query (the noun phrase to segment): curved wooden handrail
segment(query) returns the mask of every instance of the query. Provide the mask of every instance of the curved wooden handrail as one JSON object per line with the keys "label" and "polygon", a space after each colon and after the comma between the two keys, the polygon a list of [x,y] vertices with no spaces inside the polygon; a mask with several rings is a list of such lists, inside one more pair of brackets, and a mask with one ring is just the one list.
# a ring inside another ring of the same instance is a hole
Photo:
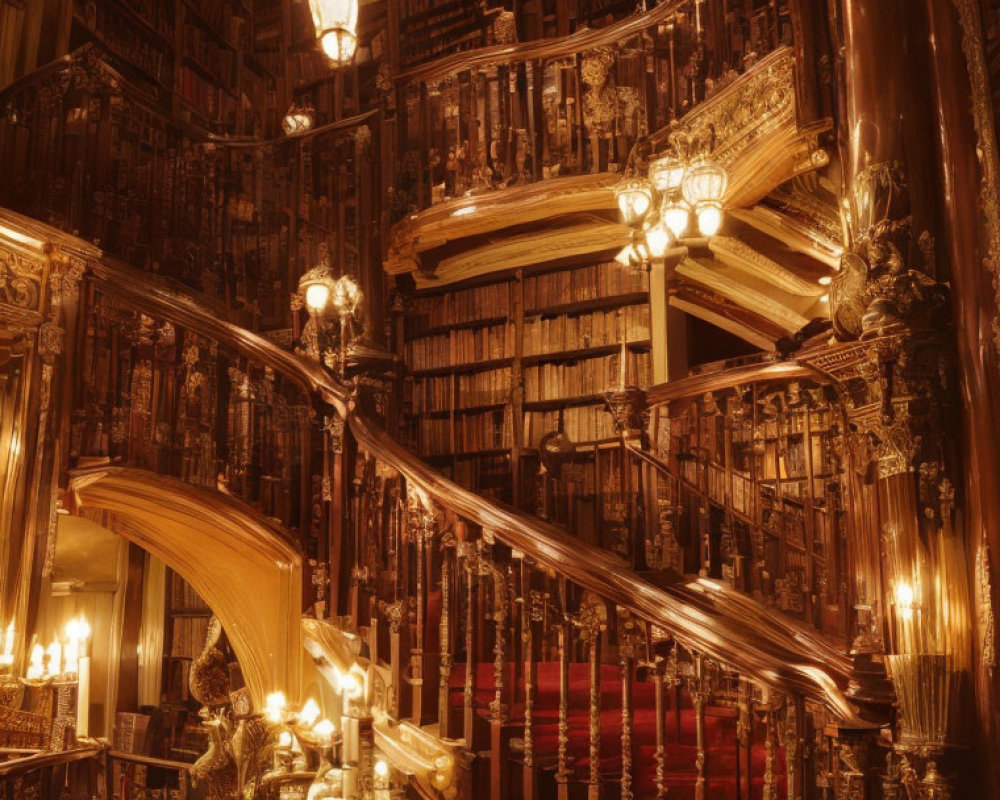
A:
{"label": "curved wooden handrail", "polygon": [[650,27],[666,20],[684,5],[685,0],[665,0],[650,11],[635,14],[614,24],[597,29],[584,27],[569,35],[521,43],[494,45],[455,54],[397,73],[396,80],[400,82],[427,81],[443,78],[453,73],[483,66],[498,66],[518,62],[561,58],[604,46],[616,45]]}
{"label": "curved wooden handrail", "polygon": [[678,576],[662,588],[636,575],[625,561],[611,553],[570,536],[556,526],[485,499],[453,483],[393,439],[382,428],[355,409],[347,389],[330,374],[311,361],[286,352],[267,340],[209,314],[191,297],[162,285],[156,277],[131,269],[100,263],[92,265],[91,278],[106,292],[126,299],[136,308],[191,327],[267,365],[315,393],[345,417],[360,447],[373,454],[442,506],[493,532],[496,537],[540,564],[554,568],[581,587],[630,610],[642,618],[671,632],[683,645],[725,663],[777,689],[796,692],[827,707],[841,722],[865,727],[839,688],[849,681],[851,664],[847,656],[831,648],[824,640],[730,588],[708,579],[689,580]]}
{"label": "curved wooden handrail", "polygon": [[94,745],[56,752],[43,752],[0,763],[0,780],[4,780],[51,767],[64,765],[100,756],[106,751],[106,747]]}

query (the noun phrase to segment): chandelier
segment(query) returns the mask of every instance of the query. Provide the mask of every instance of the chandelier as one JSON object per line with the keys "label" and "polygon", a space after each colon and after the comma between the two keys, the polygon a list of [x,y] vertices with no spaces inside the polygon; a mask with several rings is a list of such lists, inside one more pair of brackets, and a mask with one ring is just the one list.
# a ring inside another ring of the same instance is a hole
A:
{"label": "chandelier", "polygon": [[728,184],[726,169],[697,146],[702,140],[697,136],[675,134],[672,138],[672,150],[652,161],[648,169],[648,180],[632,175],[625,178],[615,189],[616,200],[623,222],[636,229],[633,242],[622,251],[619,259],[623,264],[662,258],[674,242],[689,237],[693,220],[699,237],[711,237],[718,233],[723,220],[723,202]]}
{"label": "chandelier", "polygon": [[351,61],[355,53],[357,42],[356,33],[358,17],[358,0],[308,0],[318,41],[325,54],[335,66],[345,65]]}

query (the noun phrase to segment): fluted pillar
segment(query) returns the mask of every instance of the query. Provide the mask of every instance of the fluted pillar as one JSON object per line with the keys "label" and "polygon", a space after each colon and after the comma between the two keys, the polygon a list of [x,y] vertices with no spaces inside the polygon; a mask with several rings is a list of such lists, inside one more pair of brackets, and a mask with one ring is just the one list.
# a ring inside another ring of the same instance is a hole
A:
{"label": "fluted pillar", "polygon": [[[953,268],[944,180],[933,122],[937,113],[930,19],[925,5],[904,0],[843,0],[842,7],[842,159],[849,239],[842,266],[831,293],[833,320],[839,339],[860,344],[845,350],[855,362],[854,372],[841,377],[861,393],[849,404],[854,465],[872,486],[870,506],[860,514],[875,518],[885,558],[885,574],[875,614],[902,713],[895,744],[912,757],[948,762],[970,735],[965,706],[971,677],[972,645],[964,498],[958,491],[968,468],[958,447],[960,406],[953,376],[957,365],[948,282]],[[855,563],[855,574],[878,571],[879,564]]]}

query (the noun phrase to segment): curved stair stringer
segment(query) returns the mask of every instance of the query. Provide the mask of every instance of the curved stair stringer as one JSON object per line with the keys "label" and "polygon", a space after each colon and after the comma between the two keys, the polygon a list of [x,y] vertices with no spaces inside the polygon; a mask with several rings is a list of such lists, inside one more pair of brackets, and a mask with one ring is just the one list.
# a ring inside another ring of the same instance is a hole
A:
{"label": "curved stair stringer", "polygon": [[818,636],[729,588],[711,581],[682,579],[661,588],[637,576],[621,558],[574,538],[553,525],[485,499],[445,478],[355,408],[348,388],[314,362],[284,351],[270,342],[205,310],[194,297],[146,274],[123,265],[102,261],[90,265],[90,279],[103,290],[131,303],[135,307],[191,327],[266,364],[313,393],[346,420],[359,446],[402,475],[431,500],[493,533],[499,540],[568,578],[583,588],[669,632],[683,645],[734,667],[755,681],[776,690],[796,693],[825,707],[839,723],[852,727],[868,728],[841,690],[850,680],[851,661]]}

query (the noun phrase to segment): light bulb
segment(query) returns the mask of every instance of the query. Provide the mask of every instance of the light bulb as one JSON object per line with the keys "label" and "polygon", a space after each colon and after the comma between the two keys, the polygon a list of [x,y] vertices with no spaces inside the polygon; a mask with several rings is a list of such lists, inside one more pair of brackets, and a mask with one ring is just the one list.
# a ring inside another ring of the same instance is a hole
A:
{"label": "light bulb", "polygon": [[680,239],[684,237],[687,232],[690,217],[688,208],[680,203],[672,203],[665,208],[663,215],[663,220],[666,225],[671,231],[676,239]]}
{"label": "light bulb", "polygon": [[672,237],[670,230],[661,218],[656,224],[649,227],[645,232],[645,238],[649,253],[652,258],[659,259],[663,258],[671,243]]}
{"label": "light bulb", "polygon": [[641,221],[652,206],[652,187],[645,181],[636,178],[632,178],[619,185],[615,190],[616,198],[620,213],[625,224],[630,225]]}
{"label": "light bulb", "polygon": [[325,33],[320,40],[321,46],[327,57],[338,64],[350,61],[354,55],[357,41],[355,36],[348,31],[336,30]]}
{"label": "light bulb", "polygon": [[305,302],[310,311],[317,313],[323,310],[327,305],[331,292],[330,287],[322,283],[315,283],[310,285],[306,288],[305,297]]}
{"label": "light bulb", "polygon": [[707,203],[701,205],[696,212],[699,231],[703,237],[710,237],[715,235],[721,227],[722,219],[722,212],[721,207],[713,203]]}
{"label": "light bulb", "polygon": [[832,282],[832,276],[824,275],[819,278],[818,281],[819,285],[824,286],[829,286]]}
{"label": "light bulb", "polygon": [[379,759],[375,761],[374,767],[374,771],[377,776],[381,778],[386,778],[389,774],[389,764],[383,759]]}

